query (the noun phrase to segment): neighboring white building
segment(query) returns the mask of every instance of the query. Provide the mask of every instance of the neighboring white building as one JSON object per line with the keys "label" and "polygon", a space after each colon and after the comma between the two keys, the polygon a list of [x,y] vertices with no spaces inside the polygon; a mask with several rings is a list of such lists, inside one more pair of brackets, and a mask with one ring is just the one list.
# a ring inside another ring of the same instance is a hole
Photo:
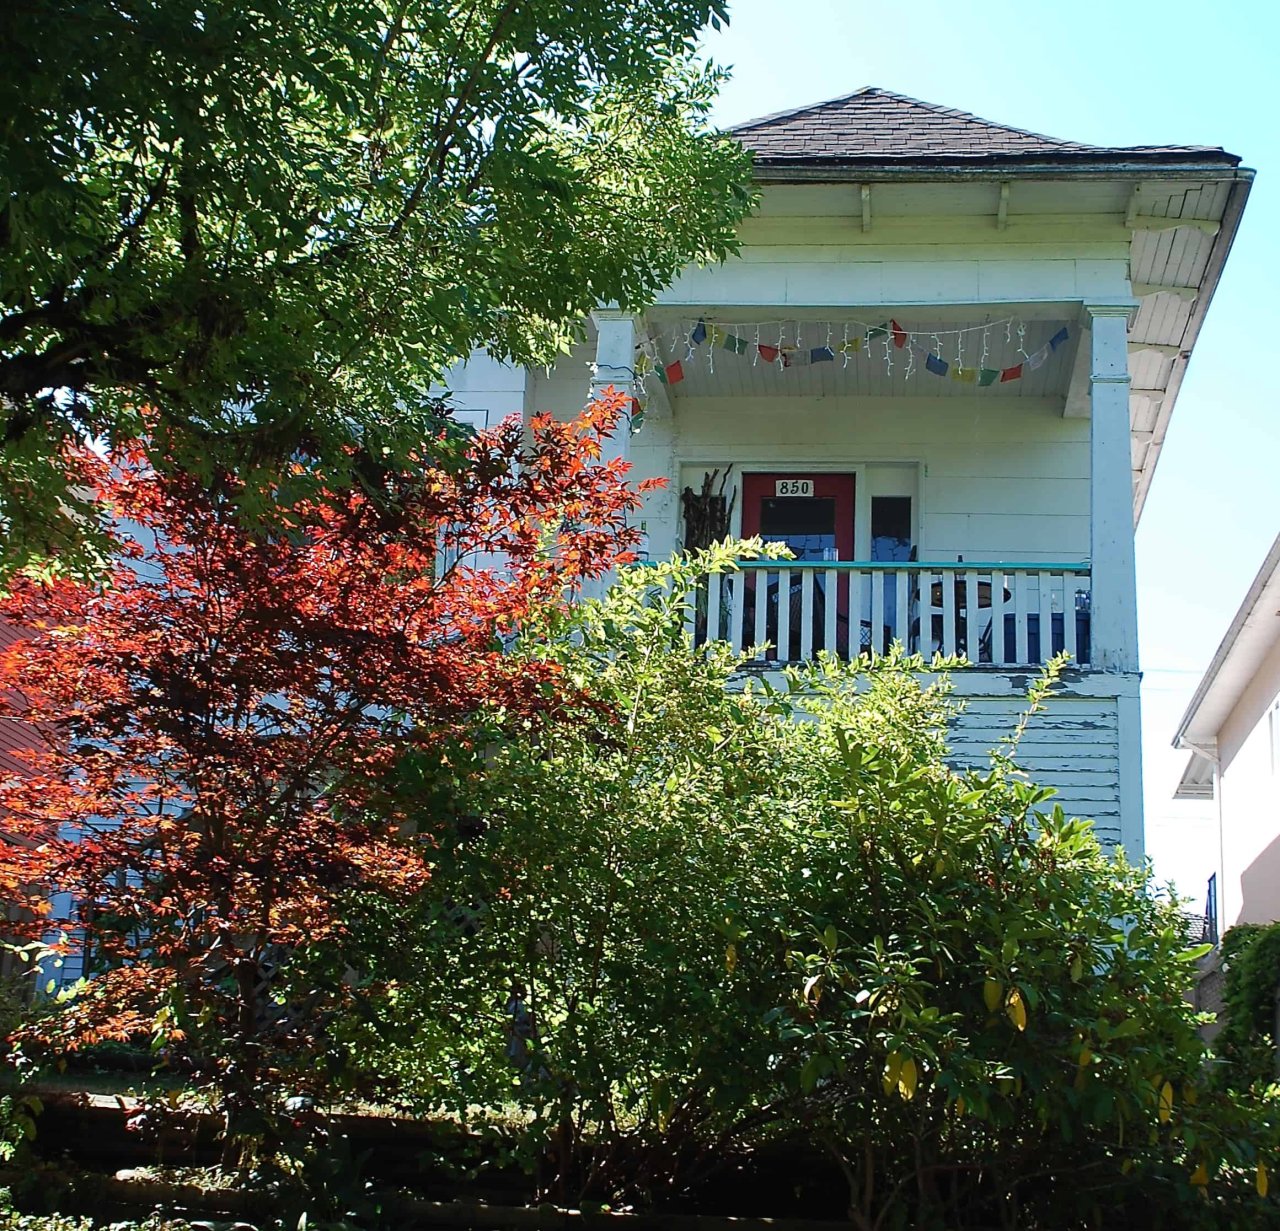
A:
{"label": "neighboring white building", "polygon": [[579,411],[589,390],[613,385],[641,399],[644,422],[611,443],[641,477],[667,478],[641,514],[653,557],[689,544],[682,492],[697,500],[708,475],[727,472],[728,531],[787,539],[801,559],[789,569],[749,568],[740,579],[709,584],[695,632],[748,645],[771,640],[792,661],[826,646],[846,655],[901,639],[914,649],[964,650],[978,665],[955,680],[968,705],[951,739],[958,760],[980,762],[1006,732],[1036,665],[1061,648],[1076,660],[1058,700],[1024,739],[1022,762],[1071,812],[1095,818],[1100,834],[1140,860],[1143,850],[1133,534],[1196,338],[1237,228],[1253,175],[1222,149],[1195,147],[1102,148],[1048,138],[874,88],[742,125],[733,134],[754,152],[762,205],[740,228],[741,254],[719,266],[690,268],[646,312],[598,311],[581,346],[548,371],[511,369],[478,356],[456,374],[452,391],[469,415]]}
{"label": "neighboring white building", "polygon": [[1181,799],[1210,799],[1216,802],[1219,837],[1218,849],[1205,852],[1205,877],[1214,876],[1205,911],[1215,925],[1210,938],[1238,923],[1264,923],[1280,920],[1280,540],[1278,536],[1198,687],[1175,735],[1174,746],[1192,753],[1174,796]]}

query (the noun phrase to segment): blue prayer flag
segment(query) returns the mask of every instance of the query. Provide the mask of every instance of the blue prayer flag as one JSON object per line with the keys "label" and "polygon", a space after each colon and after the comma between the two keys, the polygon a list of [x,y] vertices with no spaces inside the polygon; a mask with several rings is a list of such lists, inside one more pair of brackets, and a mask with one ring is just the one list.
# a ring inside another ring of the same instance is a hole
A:
{"label": "blue prayer flag", "polygon": [[830,361],[834,360],[834,352],[831,348],[823,346],[810,349],[810,362],[814,363]]}
{"label": "blue prayer flag", "polygon": [[700,320],[693,330],[690,336],[690,341],[695,345],[700,345],[706,340],[707,334],[707,328],[704,320]]}
{"label": "blue prayer flag", "polygon": [[1068,328],[1064,326],[1050,339],[1048,344],[1051,349],[1055,351],[1068,340],[1069,334]]}
{"label": "blue prayer flag", "polygon": [[925,363],[926,369],[933,374],[940,376],[945,376],[949,367],[948,363],[935,354],[929,353],[926,358]]}

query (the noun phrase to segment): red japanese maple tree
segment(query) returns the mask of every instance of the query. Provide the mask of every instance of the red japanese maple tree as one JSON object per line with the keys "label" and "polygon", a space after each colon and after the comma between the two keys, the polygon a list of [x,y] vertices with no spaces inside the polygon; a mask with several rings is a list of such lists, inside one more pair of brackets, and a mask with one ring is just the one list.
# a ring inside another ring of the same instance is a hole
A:
{"label": "red japanese maple tree", "polygon": [[62,1048],[147,1033],[219,1091],[233,1133],[260,1133],[264,1086],[297,1091],[320,1079],[315,1061],[327,1021],[348,991],[341,975],[301,991],[287,976],[306,954],[353,941],[345,906],[357,892],[406,902],[428,874],[435,835],[418,829],[396,786],[396,765],[409,753],[465,740],[481,712],[511,722],[548,720],[567,699],[555,668],[505,656],[502,641],[581,582],[629,559],[626,515],[638,502],[621,461],[601,462],[601,443],[623,414],[622,398],[609,394],[571,424],[538,417],[528,432],[516,421],[478,435],[455,465],[424,458],[416,468],[384,472],[374,457],[357,459],[364,486],[288,502],[289,474],[279,481],[281,508],[268,533],[245,524],[231,479],[213,485],[149,470],[141,450],[88,466],[119,523],[117,560],[106,585],[23,581],[0,606],[0,615],[30,631],[0,654],[0,702],[20,712],[44,737],[23,775],[0,775],[0,892],[28,908],[30,934],[49,933],[48,896],[62,890],[80,904],[67,926],[92,955],[93,979],[43,1027],[43,1043]]}

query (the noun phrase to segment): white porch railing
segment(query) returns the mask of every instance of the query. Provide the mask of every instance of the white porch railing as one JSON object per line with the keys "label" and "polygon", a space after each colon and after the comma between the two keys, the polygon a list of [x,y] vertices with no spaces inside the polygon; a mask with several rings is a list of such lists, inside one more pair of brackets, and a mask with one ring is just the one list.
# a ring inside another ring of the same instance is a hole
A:
{"label": "white porch railing", "polygon": [[697,642],[725,639],[737,650],[768,644],[755,655],[759,662],[803,662],[825,649],[844,657],[884,653],[895,640],[911,652],[961,654],[974,664],[992,666],[1034,666],[1065,650],[1076,665],[1090,662],[1090,571],[1087,563],[927,563],[743,561],[740,573],[710,574],[699,591],[691,630]]}

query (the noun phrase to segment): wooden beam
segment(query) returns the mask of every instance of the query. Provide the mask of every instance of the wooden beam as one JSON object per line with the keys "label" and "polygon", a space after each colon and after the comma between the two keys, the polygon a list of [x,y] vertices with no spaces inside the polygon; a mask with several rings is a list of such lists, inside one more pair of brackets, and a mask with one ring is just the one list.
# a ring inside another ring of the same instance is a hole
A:
{"label": "wooden beam", "polygon": [[1217,220],[1195,219],[1135,214],[1131,221],[1126,216],[1126,223],[1132,230],[1149,230],[1154,231],[1181,228],[1185,228],[1198,230],[1211,237],[1217,236],[1222,226]]}
{"label": "wooden beam", "polygon": [[1063,410],[1063,418],[1088,418],[1090,413],[1091,339],[1089,328],[1089,319],[1087,315],[1082,322],[1082,327],[1076,331],[1078,339]]}
{"label": "wooden beam", "polygon": [[1008,221],[1008,210],[1011,187],[1010,181],[1006,180],[1001,182],[999,192],[999,199],[996,225],[997,229],[1002,231],[1007,229]]}
{"label": "wooden beam", "polygon": [[1163,284],[1133,283],[1132,288],[1133,294],[1139,298],[1160,294],[1167,294],[1174,295],[1186,301],[1195,301],[1199,296],[1200,290],[1199,286],[1182,286]]}
{"label": "wooden beam", "polygon": [[870,232],[872,228],[871,195],[871,185],[865,183],[860,186],[861,220],[863,232]]}
{"label": "wooden beam", "polygon": [[1142,185],[1140,183],[1135,185],[1131,193],[1125,216],[1125,227],[1130,230],[1134,229],[1136,220],[1139,215],[1139,208],[1141,199]]}
{"label": "wooden beam", "polygon": [[1152,342],[1141,342],[1129,341],[1128,350],[1131,355],[1145,351],[1155,352],[1165,358],[1176,358],[1182,356],[1185,352],[1183,347],[1176,345],[1161,344]]}

